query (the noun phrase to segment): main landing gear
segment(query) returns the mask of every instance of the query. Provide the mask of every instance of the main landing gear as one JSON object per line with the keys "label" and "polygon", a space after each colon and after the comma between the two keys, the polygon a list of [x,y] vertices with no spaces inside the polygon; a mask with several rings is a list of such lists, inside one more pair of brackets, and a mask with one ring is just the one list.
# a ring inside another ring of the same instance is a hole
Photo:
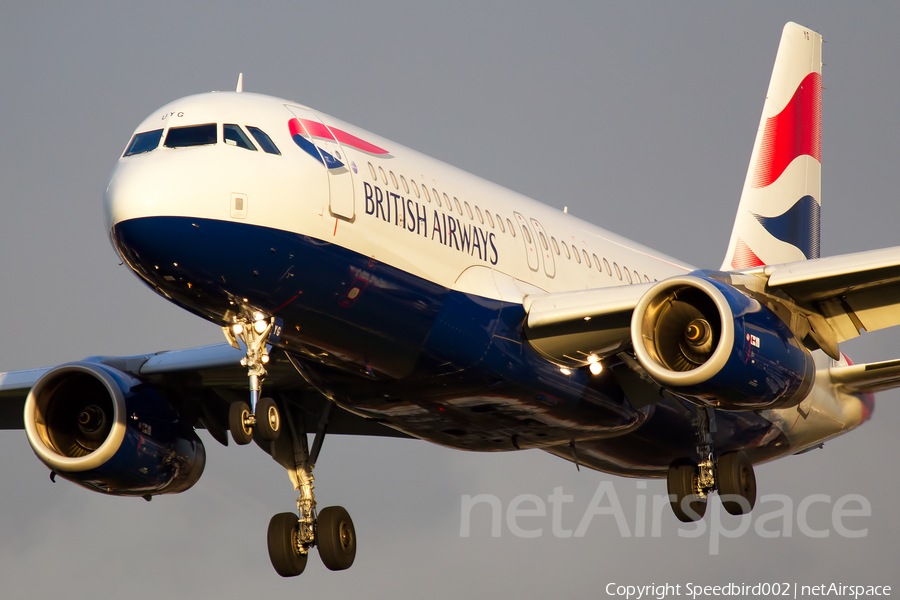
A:
{"label": "main landing gear", "polygon": [[329,400],[320,419],[311,451],[308,447],[304,417],[287,407],[285,411],[285,419],[290,435],[290,448],[283,437],[277,445],[273,443],[273,457],[287,468],[288,474],[295,488],[300,494],[297,500],[298,513],[281,513],[272,517],[268,526],[267,543],[270,560],[276,572],[283,577],[297,576],[303,572],[306,566],[310,549],[317,547],[321,560],[328,569],[334,571],[345,570],[353,564],[356,553],[356,532],[348,512],[341,506],[327,507],[317,513],[314,492],[313,469],[324,438],[329,412],[332,405]]}
{"label": "main landing gear", "polygon": [[261,384],[267,373],[265,367],[269,360],[266,344],[276,344],[281,333],[281,321],[275,317],[267,319],[260,312],[252,315],[236,318],[232,326],[222,327],[226,337],[233,347],[239,348],[238,339],[244,342],[246,349],[246,356],[241,361],[242,366],[247,366],[250,392],[250,404],[241,401],[232,403],[229,412],[229,424],[235,444],[243,445],[247,444],[252,440],[254,427],[262,439],[272,441],[278,438],[281,428],[281,419],[277,406],[271,398],[260,398]]}
{"label": "main landing gear", "polygon": [[710,493],[717,490],[727,512],[733,515],[748,514],[756,503],[756,481],[752,463],[743,451],[726,453],[714,460],[712,434],[716,431],[714,412],[707,408],[699,408],[693,423],[697,429],[698,440],[697,451],[702,460],[698,465],[687,459],[676,460],[669,468],[667,481],[671,507],[677,518],[683,522],[692,522],[702,519],[706,511],[707,499]]}

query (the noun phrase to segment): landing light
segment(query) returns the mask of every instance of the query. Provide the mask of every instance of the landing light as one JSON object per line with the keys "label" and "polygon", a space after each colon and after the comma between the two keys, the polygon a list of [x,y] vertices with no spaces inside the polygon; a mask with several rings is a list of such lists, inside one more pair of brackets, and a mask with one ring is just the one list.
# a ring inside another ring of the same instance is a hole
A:
{"label": "landing light", "polygon": [[241,323],[237,323],[233,325],[232,329],[235,334],[236,335],[240,335],[243,331],[243,326]]}
{"label": "landing light", "polygon": [[258,320],[254,322],[254,328],[256,332],[261,334],[266,329],[267,325],[265,321],[263,320]]}
{"label": "landing light", "polygon": [[602,371],[602,366],[600,362],[592,362],[589,367],[590,372],[594,375],[599,375]]}
{"label": "landing light", "polygon": [[560,367],[560,372],[565,375],[569,375],[571,374],[571,370],[565,367]]}
{"label": "landing light", "polygon": [[597,363],[600,359],[595,355],[592,354],[587,357],[588,363],[593,364],[593,363]]}
{"label": "landing light", "polygon": [[264,364],[268,363],[270,358],[269,357],[268,355],[264,355],[261,359]]}

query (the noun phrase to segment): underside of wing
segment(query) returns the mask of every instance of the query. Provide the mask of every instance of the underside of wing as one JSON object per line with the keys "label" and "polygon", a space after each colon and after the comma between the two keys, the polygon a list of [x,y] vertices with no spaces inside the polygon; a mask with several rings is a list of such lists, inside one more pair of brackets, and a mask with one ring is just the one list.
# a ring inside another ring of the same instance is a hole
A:
{"label": "underside of wing", "polygon": [[900,247],[765,267],[762,271],[771,290],[780,290],[798,304],[821,316],[827,327],[813,325],[823,337],[831,337],[834,344],[856,337],[863,331],[872,331],[900,324]]}
{"label": "underside of wing", "polygon": [[[240,364],[245,352],[225,344],[209,346],[127,357],[103,356],[90,357],[79,363],[102,365],[158,389],[181,406],[191,407],[189,411],[196,413],[195,426],[206,428],[220,442],[227,438],[229,405],[235,400],[247,400],[247,369]],[[298,370],[296,361],[283,352],[273,351],[267,367],[266,391],[280,400],[297,406],[314,417],[323,413],[324,406],[330,401],[312,386]],[[24,428],[23,411],[29,392],[41,378],[56,369],[43,368],[0,373],[0,429],[20,429]],[[358,416],[333,405],[328,418],[328,433],[396,437],[410,437],[374,420]],[[307,431],[314,434],[318,422],[317,418],[305,419]]]}
{"label": "underside of wing", "polygon": [[528,315],[525,330],[526,339],[536,351],[552,362],[567,367],[581,367],[598,358],[602,358],[619,352],[631,343],[630,325],[633,311],[639,300],[654,283],[541,295],[526,296],[523,304]]}

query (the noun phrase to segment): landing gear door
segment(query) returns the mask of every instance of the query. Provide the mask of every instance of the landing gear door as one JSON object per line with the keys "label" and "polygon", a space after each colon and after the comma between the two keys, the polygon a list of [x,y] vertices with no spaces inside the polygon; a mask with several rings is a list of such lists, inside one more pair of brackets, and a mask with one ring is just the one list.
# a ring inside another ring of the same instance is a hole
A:
{"label": "landing gear door", "polygon": [[353,221],[355,216],[354,188],[349,158],[344,148],[335,138],[334,134],[312,111],[298,106],[285,105],[296,118],[290,123],[290,130],[295,143],[321,164],[327,173],[330,193],[329,208],[332,216],[348,221]]}
{"label": "landing gear door", "polygon": [[514,212],[516,223],[519,227],[522,233],[522,238],[524,242],[528,265],[531,271],[538,271],[539,267],[539,258],[537,245],[533,234],[526,218],[518,212]]}

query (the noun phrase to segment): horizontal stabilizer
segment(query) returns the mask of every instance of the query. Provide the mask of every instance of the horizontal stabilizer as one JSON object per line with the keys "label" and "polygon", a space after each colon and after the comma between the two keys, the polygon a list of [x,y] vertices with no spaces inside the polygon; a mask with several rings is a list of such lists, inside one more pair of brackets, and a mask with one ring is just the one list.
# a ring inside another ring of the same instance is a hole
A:
{"label": "horizontal stabilizer", "polygon": [[862,393],[874,393],[900,387],[900,359],[881,362],[834,367],[829,370],[832,381],[838,388],[847,393],[857,394]]}

